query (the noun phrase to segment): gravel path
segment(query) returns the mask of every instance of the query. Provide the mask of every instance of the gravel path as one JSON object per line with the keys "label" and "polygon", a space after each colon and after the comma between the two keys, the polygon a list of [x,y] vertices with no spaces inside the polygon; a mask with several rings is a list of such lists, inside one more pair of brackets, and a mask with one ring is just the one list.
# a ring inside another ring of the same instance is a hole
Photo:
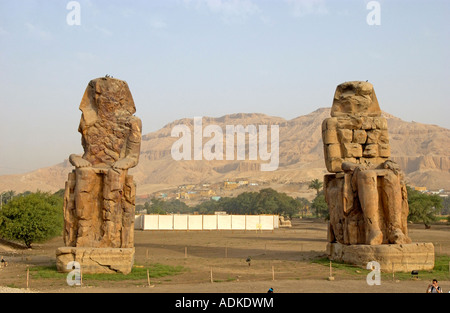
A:
{"label": "gravel path", "polygon": [[24,289],[14,288],[4,287],[0,286],[0,293],[39,293],[36,291],[28,290]]}

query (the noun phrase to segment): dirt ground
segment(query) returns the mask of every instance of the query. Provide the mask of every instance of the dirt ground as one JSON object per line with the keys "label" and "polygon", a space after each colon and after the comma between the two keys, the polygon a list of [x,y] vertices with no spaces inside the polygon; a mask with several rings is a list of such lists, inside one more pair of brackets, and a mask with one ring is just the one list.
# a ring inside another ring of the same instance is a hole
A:
{"label": "dirt ground", "polygon": [[[327,223],[294,219],[292,228],[265,232],[245,231],[135,231],[135,266],[144,266],[155,263],[176,266],[183,266],[185,270],[179,274],[152,279],[150,288],[146,276],[139,280],[115,281],[90,281],[84,278],[82,287],[69,287],[65,279],[29,277],[29,290],[50,293],[266,293],[271,286],[278,293],[425,293],[429,280],[398,280],[384,277],[380,286],[369,286],[366,281],[366,275],[363,269],[355,268],[354,273],[333,268],[334,281],[329,281],[330,271],[329,266],[310,262],[326,256]],[[26,288],[27,267],[55,265],[55,249],[64,245],[60,236],[42,245],[37,245],[32,249],[24,249],[19,246],[0,242],[0,254],[9,262],[8,266],[0,269],[0,286],[19,292]],[[414,242],[433,242],[436,254],[450,255],[450,225],[437,225],[427,230],[421,225],[410,225],[409,234]],[[450,280],[440,281],[440,285],[447,294],[450,290]],[[211,271],[214,279],[211,284]],[[245,261],[251,259],[250,265]]]}

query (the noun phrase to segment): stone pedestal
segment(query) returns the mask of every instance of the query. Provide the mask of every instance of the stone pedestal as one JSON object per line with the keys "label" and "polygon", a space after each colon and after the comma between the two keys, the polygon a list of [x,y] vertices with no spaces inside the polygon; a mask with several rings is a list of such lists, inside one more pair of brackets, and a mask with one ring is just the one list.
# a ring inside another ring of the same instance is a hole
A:
{"label": "stone pedestal", "polygon": [[119,273],[128,274],[130,273],[134,263],[135,248],[85,248],[63,247],[56,250],[56,263],[58,272],[68,273],[72,271],[72,268],[66,269],[69,263],[74,261],[79,263],[81,268],[82,273],[88,274],[99,273]]}
{"label": "stone pedestal", "polygon": [[340,261],[346,263],[352,264],[360,267],[365,268],[369,262],[375,261],[379,263],[381,271],[386,272],[409,272],[415,270],[432,270],[434,267],[435,254],[434,249],[434,245],[430,243],[392,244],[380,245],[344,245],[340,243],[329,243],[327,246],[327,253],[330,260]]}

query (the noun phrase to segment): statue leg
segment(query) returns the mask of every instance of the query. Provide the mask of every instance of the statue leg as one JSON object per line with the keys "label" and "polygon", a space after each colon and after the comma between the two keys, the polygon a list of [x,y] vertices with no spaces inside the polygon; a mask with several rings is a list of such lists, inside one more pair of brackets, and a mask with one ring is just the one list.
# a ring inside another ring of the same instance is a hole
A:
{"label": "statue leg", "polygon": [[101,223],[101,213],[98,195],[98,190],[101,185],[101,177],[91,168],[77,168],[76,172],[75,199],[76,208],[75,209],[78,221],[77,240],[76,247],[94,247],[97,245],[100,235],[100,231],[97,226]]}
{"label": "statue leg", "polygon": [[102,224],[103,235],[101,247],[122,248],[121,238],[122,224],[122,212],[123,190],[125,181],[126,171],[122,171],[111,169],[109,169],[104,177],[103,198],[103,226]]}
{"label": "statue leg", "polygon": [[377,187],[377,175],[375,171],[369,170],[357,172],[357,186],[358,194],[365,220],[367,233],[366,236],[366,244],[371,245],[378,245],[383,243],[383,234],[381,231],[379,223],[379,214],[378,210],[379,206],[379,199]]}
{"label": "statue leg", "polygon": [[133,176],[126,175],[124,190],[124,198],[122,202],[122,238],[122,248],[132,248],[134,245],[134,230],[135,208],[135,187],[133,179]]}
{"label": "statue leg", "polygon": [[68,175],[68,181],[66,182],[65,189],[63,209],[64,215],[64,242],[67,247],[76,245],[77,229],[78,228],[76,215],[75,204],[75,195],[74,195],[76,183],[76,177],[75,170]]}
{"label": "statue leg", "polygon": [[388,235],[389,243],[396,244],[402,244],[411,242],[409,238],[404,234],[402,230],[403,216],[402,208],[403,203],[402,194],[402,189],[399,178],[393,172],[389,171],[383,178],[383,193],[385,214],[387,218],[388,226]]}

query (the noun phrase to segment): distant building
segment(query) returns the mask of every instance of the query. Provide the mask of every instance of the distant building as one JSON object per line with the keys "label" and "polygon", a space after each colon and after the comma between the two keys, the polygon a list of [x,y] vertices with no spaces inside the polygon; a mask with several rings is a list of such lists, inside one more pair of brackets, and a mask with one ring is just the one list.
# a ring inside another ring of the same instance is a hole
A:
{"label": "distant building", "polygon": [[225,181],[224,184],[224,189],[229,190],[233,190],[238,188],[239,186],[240,185],[236,182],[232,181]]}
{"label": "distant building", "polygon": [[215,195],[215,192],[213,190],[209,189],[203,189],[205,190],[200,190],[200,195],[203,197],[210,197]]}

